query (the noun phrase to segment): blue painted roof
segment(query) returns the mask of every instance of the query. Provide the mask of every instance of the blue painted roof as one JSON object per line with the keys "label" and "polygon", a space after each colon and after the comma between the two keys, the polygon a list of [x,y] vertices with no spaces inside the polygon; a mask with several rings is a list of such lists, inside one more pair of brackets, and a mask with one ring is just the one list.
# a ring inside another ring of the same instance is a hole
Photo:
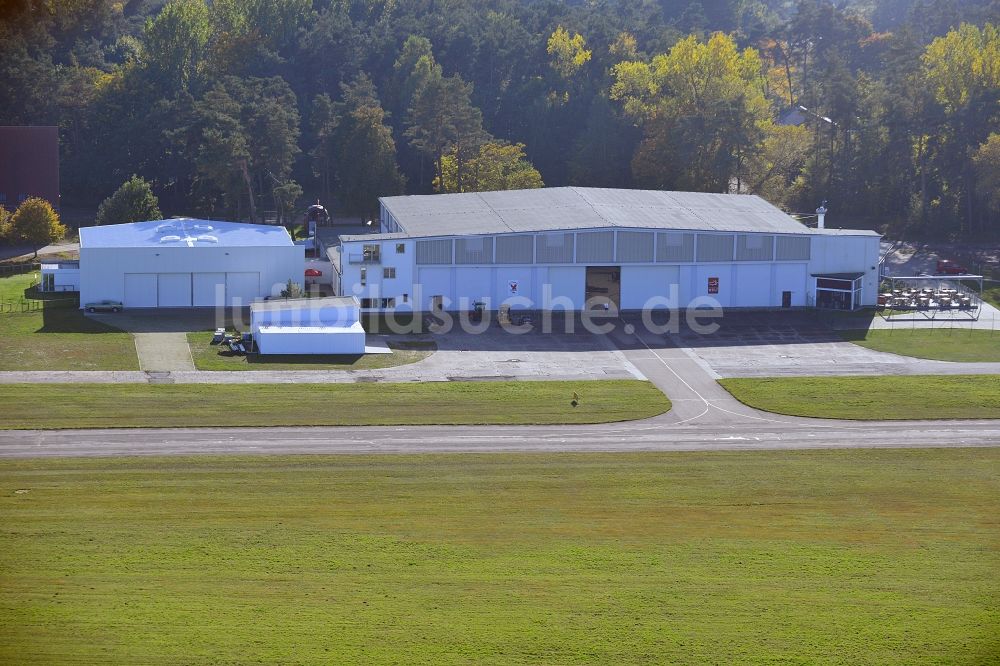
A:
{"label": "blue painted roof", "polygon": [[278,226],[181,218],[172,219],[80,228],[80,248],[189,247],[240,247],[289,246],[293,244],[289,234],[284,227]]}

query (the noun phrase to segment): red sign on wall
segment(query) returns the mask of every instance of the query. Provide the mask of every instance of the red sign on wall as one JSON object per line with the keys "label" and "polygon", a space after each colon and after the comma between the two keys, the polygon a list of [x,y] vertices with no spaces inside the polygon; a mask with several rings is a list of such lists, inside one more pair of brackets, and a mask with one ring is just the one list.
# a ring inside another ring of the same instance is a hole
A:
{"label": "red sign on wall", "polygon": [[708,277],[708,294],[719,294],[719,277]]}

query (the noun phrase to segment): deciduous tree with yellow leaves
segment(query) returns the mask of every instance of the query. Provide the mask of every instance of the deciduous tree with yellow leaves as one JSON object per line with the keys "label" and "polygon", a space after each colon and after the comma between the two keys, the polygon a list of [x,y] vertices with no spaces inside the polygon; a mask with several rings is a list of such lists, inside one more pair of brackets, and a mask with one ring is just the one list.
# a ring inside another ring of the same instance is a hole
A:
{"label": "deciduous tree with yellow leaves", "polygon": [[633,161],[633,173],[638,183],[648,187],[727,192],[747,159],[757,153],[771,123],[771,108],[766,96],[761,61],[756,51],[750,48],[740,51],[731,37],[716,32],[705,43],[692,36],[678,42],[668,53],[654,56],[651,61],[624,61],[614,67],[611,97],[621,103],[626,114],[644,128],[644,139]]}

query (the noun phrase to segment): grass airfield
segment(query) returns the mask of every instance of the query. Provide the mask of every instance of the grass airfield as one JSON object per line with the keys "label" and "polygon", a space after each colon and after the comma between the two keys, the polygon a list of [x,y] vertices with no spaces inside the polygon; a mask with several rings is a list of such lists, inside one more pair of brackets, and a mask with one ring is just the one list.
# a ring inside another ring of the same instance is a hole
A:
{"label": "grass airfield", "polygon": [[177,458],[3,461],[0,471],[0,659],[5,663],[697,663],[989,663],[1000,656],[1000,449],[700,453],[696,454]]}

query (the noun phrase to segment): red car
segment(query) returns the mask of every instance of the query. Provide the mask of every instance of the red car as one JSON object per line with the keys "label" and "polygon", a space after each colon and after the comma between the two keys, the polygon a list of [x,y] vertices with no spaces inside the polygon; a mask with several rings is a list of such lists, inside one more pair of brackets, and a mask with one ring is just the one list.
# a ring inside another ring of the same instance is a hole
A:
{"label": "red car", "polygon": [[968,274],[968,269],[962,265],[949,260],[938,260],[936,267],[936,274],[959,275]]}

